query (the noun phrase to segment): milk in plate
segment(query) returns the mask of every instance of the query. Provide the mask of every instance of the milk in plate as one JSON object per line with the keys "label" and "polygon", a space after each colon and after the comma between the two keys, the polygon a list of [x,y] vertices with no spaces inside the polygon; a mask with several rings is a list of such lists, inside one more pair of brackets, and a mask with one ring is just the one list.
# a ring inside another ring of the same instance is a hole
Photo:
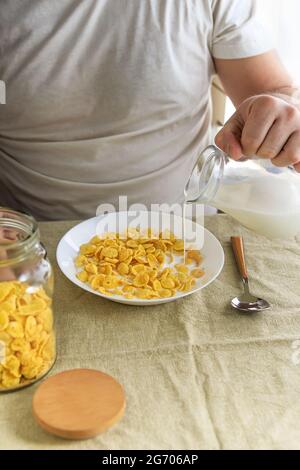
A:
{"label": "milk in plate", "polygon": [[248,161],[250,162],[234,163],[230,165],[230,171],[225,171],[224,178],[220,181],[220,186],[212,203],[216,207],[232,216],[245,226],[257,232],[270,238],[287,238],[292,237],[300,233],[300,175],[287,167],[283,169],[275,167],[265,160],[264,164]]}

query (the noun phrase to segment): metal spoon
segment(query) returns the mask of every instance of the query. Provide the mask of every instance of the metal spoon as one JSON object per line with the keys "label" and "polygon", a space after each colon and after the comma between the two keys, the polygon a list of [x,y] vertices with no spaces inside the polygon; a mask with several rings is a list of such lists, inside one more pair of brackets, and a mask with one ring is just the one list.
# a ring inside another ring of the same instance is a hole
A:
{"label": "metal spoon", "polygon": [[250,293],[249,284],[249,278],[247,270],[244,252],[243,240],[242,237],[231,237],[231,242],[237,265],[242,278],[244,289],[244,293],[237,297],[232,300],[231,303],[232,307],[241,311],[251,313],[263,311],[271,308],[270,304],[266,301],[262,299],[258,298],[254,296]]}

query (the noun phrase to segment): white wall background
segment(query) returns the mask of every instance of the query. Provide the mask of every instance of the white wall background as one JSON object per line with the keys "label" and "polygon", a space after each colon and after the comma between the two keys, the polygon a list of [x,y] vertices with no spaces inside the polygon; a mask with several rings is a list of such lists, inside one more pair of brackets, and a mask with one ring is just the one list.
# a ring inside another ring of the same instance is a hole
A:
{"label": "white wall background", "polygon": [[258,10],[260,16],[263,23],[273,37],[274,43],[279,53],[282,60],[290,72],[294,77],[296,82],[300,85],[300,53],[299,49],[300,43],[300,0],[257,0]]}

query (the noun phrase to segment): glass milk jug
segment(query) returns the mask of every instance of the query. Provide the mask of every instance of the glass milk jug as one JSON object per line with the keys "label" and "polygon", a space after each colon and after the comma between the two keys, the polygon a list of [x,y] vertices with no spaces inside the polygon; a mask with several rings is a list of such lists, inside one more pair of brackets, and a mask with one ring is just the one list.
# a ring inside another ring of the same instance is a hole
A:
{"label": "glass milk jug", "polygon": [[221,210],[230,215],[246,227],[270,238],[287,238],[292,237],[300,233],[300,175],[293,167],[281,168],[275,167],[270,160],[260,159],[253,159],[234,161],[228,157],[219,149],[213,145],[206,148],[199,156],[185,189],[185,202],[190,203],[195,202],[207,204]]}

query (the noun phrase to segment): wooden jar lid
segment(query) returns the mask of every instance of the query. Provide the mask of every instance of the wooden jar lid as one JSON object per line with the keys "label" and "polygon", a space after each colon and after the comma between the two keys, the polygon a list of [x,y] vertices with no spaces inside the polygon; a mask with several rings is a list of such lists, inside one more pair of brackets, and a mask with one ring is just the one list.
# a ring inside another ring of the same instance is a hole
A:
{"label": "wooden jar lid", "polygon": [[33,399],[33,413],[39,425],[46,431],[58,436],[69,439],[86,439],[96,436],[120,420],[124,413],[125,407],[125,396],[122,386],[112,377],[99,371],[88,369],[73,369],[50,377],[41,384],[35,393]]}

